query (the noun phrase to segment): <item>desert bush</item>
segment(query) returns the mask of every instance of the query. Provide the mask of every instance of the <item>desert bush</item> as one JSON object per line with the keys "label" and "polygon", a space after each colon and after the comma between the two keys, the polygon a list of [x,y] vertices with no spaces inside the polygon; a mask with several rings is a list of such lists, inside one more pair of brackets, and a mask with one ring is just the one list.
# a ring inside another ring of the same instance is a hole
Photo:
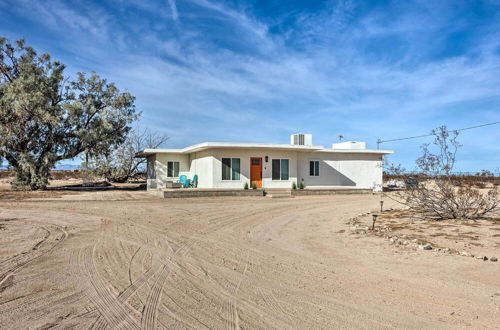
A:
{"label": "desert bush", "polygon": [[293,181],[292,184],[292,189],[295,190],[297,189],[297,186],[295,181]]}
{"label": "desert bush", "polygon": [[301,189],[304,189],[305,187],[304,183],[301,181],[298,186],[300,190]]}
{"label": "desert bush", "polygon": [[480,218],[491,212],[498,210],[499,204],[499,192],[497,188],[489,189],[489,192],[483,192],[479,189],[467,183],[457,188],[452,180],[448,180],[445,178],[439,178],[431,184],[421,184],[419,189],[410,189],[398,192],[400,199],[404,205],[408,206],[411,210],[426,216],[441,219],[457,219],[461,218],[466,219],[475,219]]}
{"label": "desert bush", "polygon": [[257,187],[256,183],[252,183],[252,189],[257,189]]}
{"label": "desert bush", "polygon": [[486,188],[486,184],[485,182],[477,181],[479,182],[475,182],[474,185],[476,187],[480,189],[482,189]]}
{"label": "desert bush", "polygon": [[136,154],[145,149],[153,149],[157,148],[166,142],[170,138],[166,135],[151,131],[147,129],[141,129],[137,128],[132,130],[127,134],[124,142],[113,149],[109,149],[104,152],[91,156],[83,162],[81,168],[90,177],[101,177],[111,182],[115,182],[122,183],[143,173],[144,173],[147,160],[145,157],[137,158]]}
{"label": "desert bush", "polygon": [[248,182],[245,182],[244,186],[244,190],[248,190],[249,188]]}
{"label": "desert bush", "polygon": [[[426,180],[420,181],[417,189],[407,189],[400,191],[395,194],[397,200],[414,212],[424,216],[439,219],[476,219],[481,218],[488,214],[499,210],[500,203],[498,185],[486,191],[480,189],[487,187],[483,181],[469,177],[458,177],[450,174],[456,161],[456,153],[461,146],[457,140],[458,131],[449,131],[443,126],[431,131],[435,138],[433,145],[439,152],[435,153],[430,151],[431,144],[423,144],[422,149],[422,156],[418,158],[416,162],[418,167],[425,176]],[[392,165],[387,172],[394,177],[403,180],[407,175],[402,167]]]}
{"label": "desert bush", "polygon": [[451,181],[451,183],[456,187],[463,187],[466,183],[466,181],[462,178],[458,177]]}

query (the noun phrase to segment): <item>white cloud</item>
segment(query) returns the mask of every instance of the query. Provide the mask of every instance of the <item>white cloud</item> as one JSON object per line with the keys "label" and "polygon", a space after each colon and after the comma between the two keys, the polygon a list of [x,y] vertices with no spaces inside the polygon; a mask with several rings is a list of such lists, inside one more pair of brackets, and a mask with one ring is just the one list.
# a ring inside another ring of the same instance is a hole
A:
{"label": "white cloud", "polygon": [[168,0],[168,4],[169,4],[173,20],[176,21],[179,19],[179,16],[175,0]]}
{"label": "white cloud", "polygon": [[[451,127],[499,119],[500,111],[490,108],[477,111],[477,101],[499,98],[500,67],[497,55],[499,26],[492,26],[476,43],[473,58],[467,54],[445,59],[425,58],[433,46],[428,37],[446,28],[448,12],[441,10],[440,14],[427,8],[419,11],[406,11],[389,21],[384,10],[376,10],[362,17],[355,17],[357,2],[336,2],[321,13],[298,15],[296,23],[280,34],[272,34],[272,23],[257,18],[247,10],[208,0],[188,0],[191,11],[183,11],[181,22],[175,0],[168,0],[171,17],[180,28],[171,30],[172,20],[162,15],[153,22],[159,29],[153,30],[147,20],[129,20],[125,26],[114,15],[97,6],[91,10],[71,7],[59,1],[44,5],[23,2],[18,12],[30,12],[29,18],[49,28],[62,40],[67,40],[66,47],[74,54],[78,54],[78,65],[87,71],[94,69],[137,96],[137,104],[143,112],[145,124],[167,131],[173,138],[170,142],[176,146],[207,140],[251,140],[285,142],[287,134],[300,129],[315,133],[315,142],[328,146],[339,132],[353,139],[366,139],[373,143],[378,137],[389,138],[425,133],[435,126],[448,123]],[[374,49],[361,47],[366,40],[390,39],[395,36],[406,42],[404,50],[395,56],[397,49]],[[165,2],[158,5],[149,3],[141,10],[166,15]],[[481,148],[494,148],[493,139],[487,139]],[[242,49],[224,43],[236,40]],[[64,62],[71,64],[76,58],[68,57]],[[219,25],[224,26],[225,33],[221,34]],[[207,18],[211,24],[200,25]],[[377,57],[378,52],[389,57]],[[219,37],[225,41],[221,47]]]}
{"label": "white cloud", "polygon": [[98,7],[89,5],[82,8],[76,9],[62,1],[48,1],[43,3],[24,0],[19,0],[14,8],[18,13],[26,17],[50,28],[59,30],[59,33],[77,32],[82,33],[89,33],[94,38],[101,38],[108,36],[112,33],[109,26],[113,19],[112,16],[106,13]]}

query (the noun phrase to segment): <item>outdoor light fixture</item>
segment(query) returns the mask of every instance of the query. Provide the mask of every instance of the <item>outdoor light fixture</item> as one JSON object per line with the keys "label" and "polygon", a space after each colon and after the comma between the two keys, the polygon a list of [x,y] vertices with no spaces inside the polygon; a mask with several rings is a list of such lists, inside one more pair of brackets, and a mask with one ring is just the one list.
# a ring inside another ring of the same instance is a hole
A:
{"label": "outdoor light fixture", "polygon": [[373,219],[372,230],[376,229],[375,228],[375,223],[378,215],[374,214],[373,215]]}
{"label": "outdoor light fixture", "polygon": [[382,199],[380,202],[380,211],[383,212],[383,205],[384,201]]}
{"label": "outdoor light fixture", "polygon": [[265,156],[265,161],[267,164],[268,160],[268,156]]}

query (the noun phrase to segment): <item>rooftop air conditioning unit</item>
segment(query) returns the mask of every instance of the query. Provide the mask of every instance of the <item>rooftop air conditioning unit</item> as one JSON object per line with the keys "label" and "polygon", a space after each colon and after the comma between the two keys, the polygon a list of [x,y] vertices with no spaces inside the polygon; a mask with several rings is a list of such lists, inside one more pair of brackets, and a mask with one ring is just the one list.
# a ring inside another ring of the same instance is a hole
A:
{"label": "rooftop air conditioning unit", "polygon": [[312,135],[310,134],[295,134],[291,135],[291,144],[294,145],[299,145],[312,146]]}

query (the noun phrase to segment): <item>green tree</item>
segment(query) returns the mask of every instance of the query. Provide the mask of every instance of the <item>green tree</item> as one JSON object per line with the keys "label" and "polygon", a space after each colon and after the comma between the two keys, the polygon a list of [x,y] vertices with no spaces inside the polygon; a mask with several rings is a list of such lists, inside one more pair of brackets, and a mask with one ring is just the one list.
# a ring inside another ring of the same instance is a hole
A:
{"label": "green tree", "polygon": [[124,142],[130,127],[131,122],[137,118],[134,103],[135,98],[129,93],[121,93],[113,83],[109,83],[94,73],[89,76],[79,72],[76,80],[70,81],[64,77],[65,66],[57,61],[52,61],[49,54],[38,55],[34,49],[25,45],[24,40],[18,40],[13,45],[4,38],[0,38],[0,156],[6,159],[16,172],[14,186],[25,186],[31,189],[44,189],[48,183],[50,171],[58,161],[74,158],[84,151],[92,155],[99,154]]}

